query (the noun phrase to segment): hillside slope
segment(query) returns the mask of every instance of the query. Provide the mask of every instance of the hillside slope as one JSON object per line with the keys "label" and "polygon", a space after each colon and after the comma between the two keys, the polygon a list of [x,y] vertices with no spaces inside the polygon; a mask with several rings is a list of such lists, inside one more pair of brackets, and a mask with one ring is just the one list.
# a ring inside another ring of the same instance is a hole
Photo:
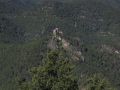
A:
{"label": "hillside slope", "polygon": [[15,82],[16,77],[20,77],[24,80],[29,79],[27,70],[31,67],[40,65],[42,59],[47,51],[48,47],[47,46],[51,38],[52,30],[57,27],[64,32],[64,42],[69,42],[72,48],[76,49],[81,52],[84,57],[85,62],[78,61],[76,64],[76,74],[81,78],[94,73],[101,73],[105,75],[114,85],[114,86],[120,89],[120,78],[119,80],[120,72],[120,54],[119,56],[120,48],[120,11],[119,9],[120,5],[119,0],[60,0],[34,0],[36,1],[28,0],[0,0],[0,71],[1,69],[0,76],[0,90],[16,90]]}

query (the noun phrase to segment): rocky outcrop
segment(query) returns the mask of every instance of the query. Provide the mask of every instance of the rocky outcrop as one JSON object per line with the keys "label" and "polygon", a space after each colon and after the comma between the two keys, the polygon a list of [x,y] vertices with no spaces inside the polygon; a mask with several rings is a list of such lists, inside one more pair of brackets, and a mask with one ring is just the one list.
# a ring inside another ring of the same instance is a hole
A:
{"label": "rocky outcrop", "polygon": [[[69,43],[69,41],[64,38],[63,32],[58,29],[60,28],[55,28],[53,31],[52,39],[50,39],[48,46],[50,49],[54,50],[59,48],[60,46],[59,45],[61,45],[63,49],[67,51],[70,55],[73,60],[78,60],[76,61],[80,60],[84,61],[84,56],[83,56],[81,51],[78,50],[73,46]],[[58,43],[59,41],[59,44]]]}

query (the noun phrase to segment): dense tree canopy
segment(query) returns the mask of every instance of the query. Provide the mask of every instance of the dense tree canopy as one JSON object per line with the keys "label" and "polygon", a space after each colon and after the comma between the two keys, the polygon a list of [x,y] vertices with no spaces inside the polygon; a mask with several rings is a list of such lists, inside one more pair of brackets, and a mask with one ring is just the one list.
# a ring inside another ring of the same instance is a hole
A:
{"label": "dense tree canopy", "polygon": [[31,70],[32,80],[31,80],[27,82],[22,83],[21,88],[21,90],[78,90],[78,86],[76,78],[74,77],[72,73],[73,69],[73,65],[70,62],[70,61],[66,59],[62,59],[59,54],[58,52],[53,51],[49,53],[46,60],[45,59],[45,63],[41,66],[32,68]]}
{"label": "dense tree canopy", "polygon": [[[68,43],[69,42],[71,46],[78,51],[80,51],[84,57],[84,62],[77,61],[75,65],[76,67],[74,70],[78,76],[83,76],[83,77],[91,75],[95,73],[100,73],[104,74],[111,83],[119,90],[120,90],[120,45],[120,9],[116,7],[120,6],[119,0],[0,0],[0,90],[16,90],[15,80],[17,76],[18,77],[22,78],[22,82],[28,80],[28,82],[25,82],[28,87],[32,86],[33,80],[38,80],[33,77],[39,73],[37,72],[41,72],[44,74],[42,70],[45,69],[45,72],[48,72],[45,66],[49,66],[51,70],[59,71],[57,74],[60,73],[59,69],[54,67],[58,67],[58,63],[63,63],[65,66],[61,67],[62,70],[67,65],[62,62],[57,62],[60,61],[68,61],[68,65],[70,63],[67,58],[57,58],[57,61],[51,65],[46,63],[52,60],[47,57],[45,61],[42,66],[40,66],[43,58],[46,54],[49,42],[53,38],[50,38],[53,29],[57,27],[64,33],[63,39],[64,37]],[[32,80],[29,79],[29,73],[27,72],[31,67],[36,67],[31,71],[31,75]],[[68,56],[70,59],[73,54],[71,49],[71,52],[67,52],[63,56]],[[37,73],[33,73],[35,70]],[[59,83],[51,82],[57,84]],[[56,76],[55,74],[54,80]],[[57,55],[60,57],[62,56]]]}

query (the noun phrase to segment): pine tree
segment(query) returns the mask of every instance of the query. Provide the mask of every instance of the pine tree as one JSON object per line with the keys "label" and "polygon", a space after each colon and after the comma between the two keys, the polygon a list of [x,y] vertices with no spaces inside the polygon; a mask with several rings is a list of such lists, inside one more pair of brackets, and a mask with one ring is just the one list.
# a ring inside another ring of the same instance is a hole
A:
{"label": "pine tree", "polygon": [[44,64],[38,67],[35,67],[31,69],[31,73],[32,79],[28,82],[24,82],[21,86],[21,90],[78,90],[78,86],[77,81],[73,74],[72,73],[74,67],[73,66],[71,62],[70,64],[70,61],[62,57],[62,53],[61,55],[60,53],[56,51],[54,51],[50,52],[47,56],[47,58],[44,63]]}

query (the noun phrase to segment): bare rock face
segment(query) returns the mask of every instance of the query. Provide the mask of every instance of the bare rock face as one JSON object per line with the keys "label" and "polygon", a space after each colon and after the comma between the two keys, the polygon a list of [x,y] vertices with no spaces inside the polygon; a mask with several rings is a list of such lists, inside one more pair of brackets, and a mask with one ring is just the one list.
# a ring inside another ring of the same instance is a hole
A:
{"label": "bare rock face", "polygon": [[81,51],[78,50],[73,46],[69,43],[69,41],[64,38],[63,34],[62,30],[61,32],[58,28],[55,28],[53,31],[52,40],[51,38],[48,44],[48,48],[53,49],[51,50],[55,50],[61,47],[68,53],[70,54],[68,55],[70,55],[72,59],[77,61],[82,60],[84,63],[84,56],[83,56]]}

